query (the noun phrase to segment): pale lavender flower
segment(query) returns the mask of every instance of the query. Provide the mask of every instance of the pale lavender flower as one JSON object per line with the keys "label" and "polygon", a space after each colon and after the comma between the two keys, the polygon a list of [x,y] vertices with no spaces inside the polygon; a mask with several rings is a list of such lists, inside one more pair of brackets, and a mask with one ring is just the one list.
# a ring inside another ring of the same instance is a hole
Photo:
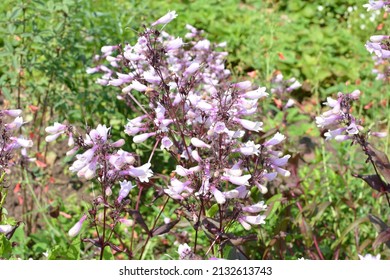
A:
{"label": "pale lavender flower", "polygon": [[13,226],[9,225],[0,225],[0,233],[5,234],[7,234],[13,230]]}
{"label": "pale lavender flower", "polygon": [[161,149],[165,149],[168,150],[173,146],[173,142],[167,137],[166,136],[162,138],[161,141]]}
{"label": "pale lavender flower", "polygon": [[252,226],[250,225],[256,225],[265,224],[265,220],[266,216],[264,215],[259,215],[255,216],[240,216],[238,219],[238,220],[243,227],[247,230],[250,230]]}
{"label": "pale lavender flower", "polygon": [[263,123],[261,122],[255,122],[248,120],[244,119],[234,118],[234,122],[235,121],[242,125],[242,127],[248,130],[257,132],[263,129],[262,128]]}
{"label": "pale lavender flower", "polygon": [[381,258],[380,254],[379,254],[375,256],[374,256],[370,254],[363,255],[365,256],[359,254],[359,256],[358,254],[360,260],[371,261],[373,261],[380,260],[380,256]]}
{"label": "pale lavender flower", "polygon": [[192,254],[192,250],[191,249],[188,245],[187,243],[183,244],[180,244],[178,248],[178,251],[180,259],[184,259],[191,255]]}
{"label": "pale lavender flower", "polygon": [[125,180],[123,181],[119,181],[121,190],[120,188],[118,199],[117,199],[119,203],[123,200],[123,198],[127,197],[129,193],[134,187],[131,183],[130,181]]}
{"label": "pale lavender flower", "polygon": [[241,209],[244,211],[250,213],[258,213],[267,209],[267,205],[264,204],[264,201],[262,201],[250,206],[246,206]]}
{"label": "pale lavender flower", "polygon": [[379,1],[369,0],[369,3],[363,5],[363,7],[367,9],[367,11],[378,10],[382,8],[386,5],[389,4],[385,1]]}
{"label": "pale lavender flower", "polygon": [[226,201],[226,199],[223,193],[215,187],[213,185],[210,189],[211,193],[214,195],[215,199],[216,200],[218,204],[224,204]]}
{"label": "pale lavender flower", "polygon": [[221,178],[222,180],[226,180],[232,183],[232,184],[241,186],[242,185],[249,186],[249,182],[248,181],[251,177],[251,175],[250,174],[239,176],[232,176],[225,172],[223,176]]}
{"label": "pale lavender flower", "polygon": [[172,12],[168,12],[167,14],[160,18],[156,21],[151,24],[151,26],[153,26],[161,24],[166,24],[170,22],[177,17],[176,11],[170,11]]}
{"label": "pale lavender flower", "polygon": [[266,146],[272,146],[277,145],[286,139],[286,137],[282,134],[278,132],[272,137],[272,138],[266,141],[263,145]]}
{"label": "pale lavender flower", "polygon": [[266,91],[266,88],[264,87],[259,87],[257,90],[249,91],[243,94],[243,97],[251,99],[256,99],[256,100],[263,97],[267,97],[269,95]]}
{"label": "pale lavender flower", "polygon": [[201,148],[208,148],[208,149],[212,147],[208,144],[207,144],[203,141],[197,138],[191,138],[191,144],[196,147]]}
{"label": "pale lavender flower", "polygon": [[3,110],[2,112],[8,116],[12,117],[16,117],[20,116],[20,115],[22,112],[22,110],[18,109],[9,109],[7,110]]}
{"label": "pale lavender flower", "polygon": [[83,222],[87,219],[87,215],[83,215],[79,221],[69,230],[68,234],[70,237],[74,237],[78,235],[82,228],[82,226]]}
{"label": "pale lavender flower", "polygon": [[151,133],[146,133],[134,136],[133,141],[135,143],[141,143],[145,141],[152,136],[156,135],[156,133],[154,132],[149,132]]}

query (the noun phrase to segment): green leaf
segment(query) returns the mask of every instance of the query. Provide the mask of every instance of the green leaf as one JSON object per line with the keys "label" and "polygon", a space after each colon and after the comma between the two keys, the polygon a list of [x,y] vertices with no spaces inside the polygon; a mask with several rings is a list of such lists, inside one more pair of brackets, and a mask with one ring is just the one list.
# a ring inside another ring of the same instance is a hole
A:
{"label": "green leaf", "polygon": [[214,217],[217,212],[218,212],[219,208],[217,203],[213,204],[206,212],[207,212],[207,217]]}
{"label": "green leaf", "polygon": [[103,260],[114,260],[114,255],[113,255],[110,247],[108,246],[107,245],[104,249],[103,256]]}
{"label": "green leaf", "polygon": [[331,249],[335,249],[339,244],[343,243],[348,233],[349,233],[358,226],[362,223],[368,222],[370,218],[366,217],[359,218],[361,219],[356,220],[351,224],[342,232],[340,237],[331,245]]}
{"label": "green leaf", "polygon": [[11,257],[12,251],[12,245],[10,241],[6,238],[4,234],[0,234],[0,257],[5,259],[9,259]]}

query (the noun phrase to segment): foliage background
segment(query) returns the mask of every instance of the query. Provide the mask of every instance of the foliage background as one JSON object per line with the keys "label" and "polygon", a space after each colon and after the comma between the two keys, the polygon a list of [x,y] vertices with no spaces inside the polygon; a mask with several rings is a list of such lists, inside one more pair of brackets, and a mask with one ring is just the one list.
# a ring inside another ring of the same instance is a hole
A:
{"label": "foliage background", "polygon": [[[236,80],[252,79],[256,83],[269,87],[273,73],[280,70],[285,77],[295,77],[304,85],[292,95],[300,103],[290,111],[286,124],[272,97],[261,105],[266,130],[276,129],[289,136],[286,150],[294,155],[291,166],[295,175],[267,195],[270,210],[266,225],[257,232],[260,241],[246,249],[252,258],[285,259],[307,258],[342,259],[358,259],[358,254],[373,253],[388,259],[389,252],[385,245],[374,243],[377,236],[375,224],[369,223],[368,214],[374,215],[388,223],[389,209],[384,198],[378,198],[366,184],[351,176],[351,172],[368,174],[371,170],[364,163],[365,158],[361,152],[347,143],[325,143],[313,121],[314,117],[320,113],[322,104],[329,95],[358,88],[364,93],[355,110],[374,131],[389,131],[389,94],[384,83],[376,80],[372,73],[373,61],[363,45],[372,34],[388,34],[387,14],[364,11],[362,6],[366,1],[333,0],[319,5],[317,1],[258,1],[252,0],[144,1],[68,0],[57,1],[5,0],[0,3],[0,98],[4,107],[19,107],[25,110],[30,136],[38,142],[36,153],[44,165],[32,167],[35,178],[32,182],[25,176],[12,178],[7,208],[10,221],[24,221],[11,241],[17,243],[12,252],[14,257],[40,259],[46,251],[49,258],[94,258],[79,240],[70,240],[66,235],[67,231],[88,207],[87,202],[93,192],[93,185],[79,181],[67,171],[68,157],[63,158],[63,145],[44,143],[44,128],[55,121],[67,120],[71,123],[93,127],[100,123],[112,126],[113,138],[124,137],[128,142],[126,149],[134,149],[146,158],[150,145],[136,146],[121,132],[127,119],[135,116],[121,101],[116,99],[116,90],[95,84],[96,76],[86,75],[86,68],[93,65],[93,59],[103,45],[129,42],[133,43],[142,24],[148,24],[172,9],[180,15],[166,27],[167,33],[184,36],[186,23],[204,30],[207,38],[215,42],[227,42],[228,66],[233,72]],[[186,224],[182,224],[177,233],[152,240],[143,258],[150,259],[177,258],[177,244],[186,232]],[[165,164],[169,156],[161,152],[155,165],[158,171],[166,173],[173,169],[171,163]],[[374,143],[388,154],[389,141],[388,137]],[[5,257],[11,250],[3,239],[2,253]],[[152,217],[151,209],[145,206],[141,211]],[[21,183],[21,192],[14,192],[17,183]],[[175,213],[167,211],[163,216],[172,217]],[[66,214],[56,215],[53,210]]]}

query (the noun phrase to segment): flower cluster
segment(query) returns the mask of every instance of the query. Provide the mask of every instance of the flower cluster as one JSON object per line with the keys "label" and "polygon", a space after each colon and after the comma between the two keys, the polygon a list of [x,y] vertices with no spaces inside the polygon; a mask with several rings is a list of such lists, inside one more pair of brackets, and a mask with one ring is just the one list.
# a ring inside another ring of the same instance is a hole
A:
{"label": "flower cluster", "polygon": [[[58,123],[54,123],[53,125],[46,128],[46,132],[49,134],[46,138],[47,143],[53,141],[61,135],[65,134],[69,137],[68,144],[71,148],[66,155],[72,155],[76,154],[76,159],[70,168],[71,172],[76,173],[79,178],[90,180],[96,177],[102,186],[101,195],[95,199],[95,206],[100,205],[110,205],[114,212],[121,208],[123,199],[127,197],[130,191],[135,186],[127,179],[132,179],[141,182],[148,182],[153,173],[150,168],[152,164],[148,163],[141,166],[135,166],[136,162],[136,155],[118,148],[122,147],[126,143],[123,139],[113,142],[110,141],[110,128],[99,124],[96,129],[90,129],[84,138],[80,135],[75,135],[76,132],[73,126]],[[83,216],[80,220],[69,232],[69,236],[75,236],[81,228],[81,225],[87,217]],[[112,187],[119,183],[120,187],[117,197],[113,203],[109,203],[108,200],[112,193]],[[128,221],[117,213],[114,216],[114,222]]]}
{"label": "flower cluster", "polygon": [[330,107],[331,109],[325,112],[320,116],[316,118],[317,126],[323,128],[333,127],[336,128],[325,133],[326,140],[334,139],[341,142],[346,140],[351,139],[364,128],[360,125],[360,121],[355,118],[351,113],[351,102],[358,99],[360,94],[360,90],[356,90],[349,94],[344,94],[339,91],[337,101],[329,96],[324,104]]}
{"label": "flower cluster", "polygon": [[295,100],[289,97],[289,94],[293,91],[301,87],[302,86],[300,82],[295,78],[294,77],[289,79],[285,80],[282,74],[278,70],[273,76],[271,80],[271,92],[277,100],[275,99],[274,99],[280,109],[285,110],[291,107],[295,104]]}
{"label": "flower cluster", "polygon": [[390,73],[390,68],[389,61],[390,55],[389,40],[390,36],[384,35],[375,35],[370,37],[370,41],[366,42],[366,49],[372,54],[374,54],[373,59],[375,63],[375,67],[373,71],[377,76],[377,80],[388,80]]}
{"label": "flower cluster", "polygon": [[28,158],[27,153],[27,149],[33,146],[33,141],[22,136],[16,136],[24,123],[22,116],[20,116],[22,112],[20,109],[9,110],[0,110],[0,132],[1,136],[0,140],[0,144],[2,148],[0,154],[0,174],[7,173],[11,172],[9,168],[15,163],[13,152],[20,149],[22,158],[22,161],[33,161],[33,158]]}
{"label": "flower cluster", "polygon": [[[377,75],[376,79],[381,80],[388,81],[390,74],[390,67],[389,62],[390,54],[390,50],[389,46],[390,40],[389,41],[390,36],[386,35],[374,35],[370,37],[370,39],[365,45],[367,50],[373,55],[374,65],[373,73]],[[366,11],[385,9],[387,12],[390,4],[390,1],[375,1],[371,0],[366,4],[362,6],[368,9]]]}
{"label": "flower cluster", "polygon": [[[88,73],[103,72],[103,76],[97,80],[99,84],[120,87],[121,91],[119,98],[138,105],[144,114],[128,121],[125,127],[125,133],[133,137],[133,142],[138,143],[152,139],[163,149],[172,154],[178,163],[169,184],[165,189],[166,194],[188,210],[190,219],[197,224],[206,206],[210,207],[215,203],[222,207],[219,215],[223,215],[227,220],[220,216],[221,229],[231,221],[239,221],[246,230],[253,225],[263,224],[266,216],[259,214],[267,208],[262,202],[251,204],[249,194],[251,187],[256,186],[262,194],[267,192],[266,184],[276,178],[277,174],[289,177],[290,172],[284,169],[290,156],[274,149],[286,138],[278,133],[263,143],[255,143],[251,138],[262,132],[263,122],[255,120],[259,100],[268,96],[265,87],[256,87],[249,81],[231,83],[230,71],[225,69],[224,62],[227,52],[215,51],[226,44],[213,44],[202,36],[203,32],[187,24],[186,41],[152,28],[147,28],[141,33],[135,45],[128,44],[102,47],[102,56],[110,65],[100,65],[88,69]],[[165,24],[172,20],[176,14],[172,12],[151,25]],[[136,94],[144,94],[148,99],[148,105],[141,105],[135,97]],[[299,84],[293,83],[290,88],[296,88]]]}
{"label": "flower cluster", "polygon": [[[348,140],[356,140],[356,136],[361,136],[360,134],[364,129],[361,124],[362,124],[361,120],[355,118],[351,112],[352,110],[352,102],[358,100],[360,95],[360,90],[356,90],[348,94],[338,93],[338,98],[334,99],[328,96],[327,102],[323,103],[331,108],[320,116],[316,118],[316,122],[318,127],[325,128],[332,128],[332,130],[328,130],[325,134],[326,140],[334,139],[340,142]],[[371,135],[379,137],[385,137],[387,133],[379,132],[371,132]]]}

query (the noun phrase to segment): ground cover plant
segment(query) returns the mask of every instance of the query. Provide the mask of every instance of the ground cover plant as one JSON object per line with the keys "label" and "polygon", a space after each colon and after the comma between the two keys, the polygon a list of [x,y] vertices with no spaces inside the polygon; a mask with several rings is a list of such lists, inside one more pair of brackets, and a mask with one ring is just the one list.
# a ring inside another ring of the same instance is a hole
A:
{"label": "ground cover plant", "polygon": [[0,189],[0,255],[2,259],[146,259],[389,259],[389,254],[390,164],[388,159],[389,129],[388,58],[387,3],[380,1],[333,1],[320,5],[314,1],[224,1],[223,6],[213,1],[87,1],[65,0],[58,1],[6,1],[0,5],[2,13],[0,51],[1,118]]}

